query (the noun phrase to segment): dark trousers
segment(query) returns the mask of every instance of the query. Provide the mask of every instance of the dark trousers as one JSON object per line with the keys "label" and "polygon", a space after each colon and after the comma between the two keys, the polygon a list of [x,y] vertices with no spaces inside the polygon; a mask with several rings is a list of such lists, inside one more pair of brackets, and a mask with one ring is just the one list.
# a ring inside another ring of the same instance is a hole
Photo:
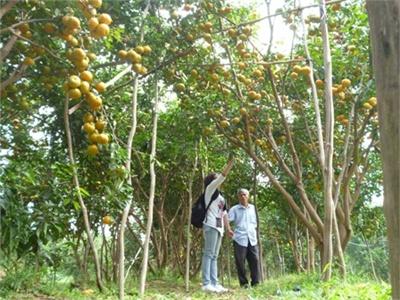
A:
{"label": "dark trousers", "polygon": [[260,279],[259,260],[259,250],[258,245],[252,246],[249,241],[247,247],[242,246],[238,244],[238,243],[234,241],[234,250],[235,260],[240,286],[244,286],[248,285],[248,281],[246,276],[245,261],[247,260],[250,269],[251,281],[251,285],[253,286],[258,284]]}

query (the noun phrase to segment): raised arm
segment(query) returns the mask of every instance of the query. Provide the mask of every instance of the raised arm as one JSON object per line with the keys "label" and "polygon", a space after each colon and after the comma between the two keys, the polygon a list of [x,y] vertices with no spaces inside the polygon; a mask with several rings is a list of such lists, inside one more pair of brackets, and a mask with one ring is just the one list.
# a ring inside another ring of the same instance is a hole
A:
{"label": "raised arm", "polygon": [[226,165],[223,170],[221,174],[225,177],[226,177],[232,168],[234,160],[235,159],[231,158]]}

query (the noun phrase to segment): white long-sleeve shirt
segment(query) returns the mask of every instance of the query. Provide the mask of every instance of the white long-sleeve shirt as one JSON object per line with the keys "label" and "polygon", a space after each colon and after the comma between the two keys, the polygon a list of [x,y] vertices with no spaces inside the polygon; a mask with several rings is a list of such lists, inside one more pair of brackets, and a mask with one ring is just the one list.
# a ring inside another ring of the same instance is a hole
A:
{"label": "white long-sleeve shirt", "polygon": [[[223,235],[224,229],[224,216],[227,212],[224,210],[225,204],[225,198],[220,194],[211,204],[207,211],[205,219],[203,223],[219,231],[220,234]],[[205,196],[205,204],[207,208],[207,206],[211,200],[212,196],[216,190],[222,183],[226,178],[220,173],[206,188],[204,198]],[[221,227],[217,227],[217,218],[221,218]]]}

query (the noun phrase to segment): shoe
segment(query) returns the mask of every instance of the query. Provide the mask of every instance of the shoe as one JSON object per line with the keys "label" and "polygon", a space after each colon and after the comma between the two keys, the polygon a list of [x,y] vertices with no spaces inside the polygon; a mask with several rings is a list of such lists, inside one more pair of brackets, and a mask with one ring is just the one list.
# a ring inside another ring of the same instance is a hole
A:
{"label": "shoe", "polygon": [[218,291],[216,292],[221,293],[228,292],[228,289],[223,287],[222,285],[218,284],[213,287]]}
{"label": "shoe", "polygon": [[203,285],[201,289],[203,290],[201,291],[208,292],[214,292],[218,293],[219,292],[216,288],[216,287],[210,284],[206,285]]}

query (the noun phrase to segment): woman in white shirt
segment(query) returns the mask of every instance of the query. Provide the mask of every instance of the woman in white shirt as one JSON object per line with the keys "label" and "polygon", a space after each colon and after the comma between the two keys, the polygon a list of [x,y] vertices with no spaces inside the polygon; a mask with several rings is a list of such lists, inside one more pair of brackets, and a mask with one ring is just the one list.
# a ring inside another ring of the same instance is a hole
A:
{"label": "woman in white shirt", "polygon": [[202,262],[202,281],[203,283],[202,290],[209,292],[225,292],[228,290],[218,283],[218,271],[217,264],[218,256],[224,229],[228,223],[228,218],[226,208],[226,202],[223,196],[219,192],[218,188],[225,179],[232,167],[233,163],[233,159],[231,159],[224,168],[221,174],[217,174],[213,173],[209,175],[204,179],[205,192],[204,194],[205,204],[206,208],[211,200],[212,201],[207,211],[203,224],[204,244]]}

